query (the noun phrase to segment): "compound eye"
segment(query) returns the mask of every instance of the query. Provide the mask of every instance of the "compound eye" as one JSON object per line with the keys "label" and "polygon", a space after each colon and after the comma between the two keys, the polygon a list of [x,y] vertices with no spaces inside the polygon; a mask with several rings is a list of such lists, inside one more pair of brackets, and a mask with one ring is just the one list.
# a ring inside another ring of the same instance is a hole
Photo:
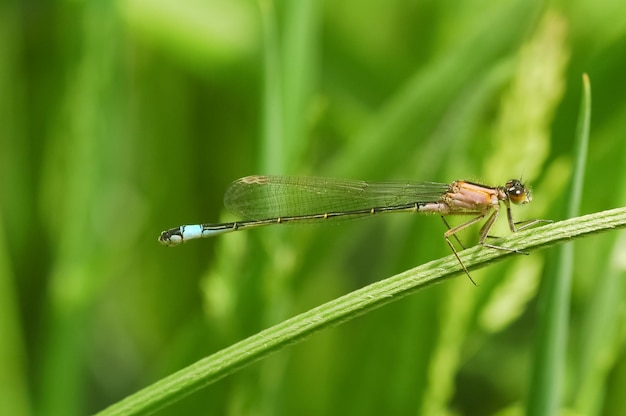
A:
{"label": "compound eye", "polygon": [[531,201],[531,197],[530,192],[519,180],[511,180],[506,183],[505,188],[507,194],[510,200],[515,204],[525,204]]}

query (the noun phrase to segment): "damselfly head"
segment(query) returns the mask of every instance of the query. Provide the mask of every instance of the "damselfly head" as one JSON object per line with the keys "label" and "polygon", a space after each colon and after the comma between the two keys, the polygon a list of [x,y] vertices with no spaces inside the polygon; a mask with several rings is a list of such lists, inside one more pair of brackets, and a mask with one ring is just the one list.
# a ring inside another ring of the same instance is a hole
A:
{"label": "damselfly head", "polygon": [[505,191],[510,201],[516,204],[525,204],[531,202],[532,200],[530,189],[526,188],[524,184],[520,181],[516,179],[512,179],[507,182],[505,186]]}

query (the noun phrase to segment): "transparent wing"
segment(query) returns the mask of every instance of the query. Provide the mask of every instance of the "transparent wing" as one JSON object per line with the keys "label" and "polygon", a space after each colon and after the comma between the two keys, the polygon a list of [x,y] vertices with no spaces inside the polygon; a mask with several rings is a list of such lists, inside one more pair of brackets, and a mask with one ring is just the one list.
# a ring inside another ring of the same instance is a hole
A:
{"label": "transparent wing", "polygon": [[224,201],[226,208],[246,219],[258,219],[349,211],[380,207],[398,206],[412,203],[435,202],[448,190],[449,184],[426,182],[374,182],[316,177],[254,176],[249,176],[236,180],[226,191]]}

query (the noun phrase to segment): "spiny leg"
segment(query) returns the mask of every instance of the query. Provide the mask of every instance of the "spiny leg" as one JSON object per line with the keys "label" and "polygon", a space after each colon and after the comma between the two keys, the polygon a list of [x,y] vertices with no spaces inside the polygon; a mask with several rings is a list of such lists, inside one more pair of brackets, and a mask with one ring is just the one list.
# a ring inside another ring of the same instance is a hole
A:
{"label": "spiny leg", "polygon": [[457,260],[461,266],[463,270],[470,280],[474,286],[478,286],[477,285],[471,276],[468,270],[462,261],[450,239],[446,236],[444,236],[445,239],[452,251]]}
{"label": "spiny leg", "polygon": [[552,220],[542,219],[529,219],[531,220],[526,220],[513,223],[516,227],[515,231],[521,231],[541,223],[550,223],[554,222]]}
{"label": "spiny leg", "polygon": [[510,205],[507,204],[507,216],[510,228],[512,232],[521,231],[525,229],[533,226],[539,223],[552,223],[552,220],[538,219],[532,219],[518,222],[514,222],[511,210]]}
{"label": "spiny leg", "polygon": [[[483,226],[479,232],[479,244],[486,247],[498,250],[506,251],[515,253],[520,254],[528,255],[528,253],[523,252],[517,249],[493,245],[485,242],[486,238],[495,238],[488,235],[489,232],[493,226],[499,215],[499,210],[496,209],[493,213],[488,219]],[[507,207],[507,214],[509,221],[510,226],[514,227],[512,220],[511,212],[509,207]],[[512,230],[514,233],[515,231],[513,228]]]}
{"label": "spiny leg", "polygon": [[[463,250],[465,249],[464,245],[462,243],[455,233],[453,235],[456,241]],[[448,231],[452,229],[452,228],[446,220],[444,216],[442,214],[441,218],[448,230]]]}
{"label": "spiny leg", "polygon": [[446,241],[451,249],[457,260],[472,283],[476,286],[478,286],[472,278],[468,270],[462,261],[458,253],[450,239],[452,235],[463,248],[463,246],[456,235],[456,233],[481,220],[484,218],[485,214],[482,214],[458,226],[451,228],[443,216],[442,215],[443,222],[447,225],[449,229],[444,233],[444,237]]}

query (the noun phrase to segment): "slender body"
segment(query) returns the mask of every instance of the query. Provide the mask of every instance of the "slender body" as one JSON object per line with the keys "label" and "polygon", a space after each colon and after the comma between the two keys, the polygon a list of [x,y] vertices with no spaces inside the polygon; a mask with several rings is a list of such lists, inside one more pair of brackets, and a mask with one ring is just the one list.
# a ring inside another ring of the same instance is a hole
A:
{"label": "slender body", "polygon": [[[527,221],[518,229],[512,217],[510,204],[525,204],[531,201],[530,191],[518,180],[509,180],[504,186],[492,187],[461,180],[446,184],[427,182],[414,183],[396,182],[383,182],[379,183],[314,177],[250,176],[236,180],[227,190],[224,198],[226,207],[246,220],[225,223],[184,225],[162,232],[158,241],[167,246],[174,246],[193,239],[209,237],[225,233],[269,225],[308,222],[319,222],[340,219],[360,218],[385,213],[409,212],[440,215],[448,229],[443,236],[465,271],[469,275],[450,239],[454,237],[460,245],[456,234],[471,225],[487,218],[479,233],[479,244],[488,247],[520,253],[518,250],[490,245],[485,242],[500,212],[501,202],[506,208],[509,227],[512,232],[536,224],[539,220]],[[444,217],[449,215],[473,216],[470,220],[451,229]]]}

